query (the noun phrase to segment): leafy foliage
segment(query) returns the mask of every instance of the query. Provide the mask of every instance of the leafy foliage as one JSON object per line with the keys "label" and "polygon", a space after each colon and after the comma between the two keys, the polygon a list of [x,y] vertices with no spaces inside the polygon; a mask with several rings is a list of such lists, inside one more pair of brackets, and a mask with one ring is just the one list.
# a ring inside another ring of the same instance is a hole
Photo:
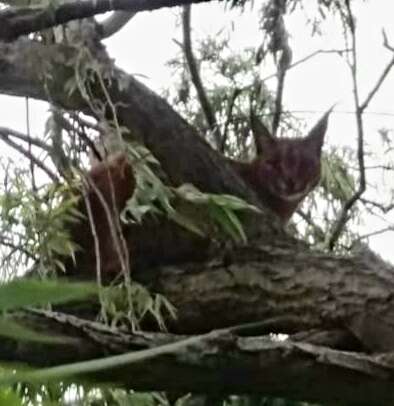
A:
{"label": "leafy foliage", "polygon": [[1,241],[3,248],[3,257],[2,262],[3,278],[7,277],[6,272],[9,271],[9,277],[24,271],[28,267],[33,267],[36,271],[45,273],[56,268],[62,269],[63,265],[59,258],[72,255],[77,246],[71,241],[65,226],[66,222],[73,221],[76,214],[74,207],[75,203],[75,196],[64,197],[64,191],[67,186],[61,186],[54,184],[46,184],[31,191],[30,186],[31,179],[29,170],[17,167],[10,163],[7,167],[3,167],[7,174],[0,196],[0,227]]}

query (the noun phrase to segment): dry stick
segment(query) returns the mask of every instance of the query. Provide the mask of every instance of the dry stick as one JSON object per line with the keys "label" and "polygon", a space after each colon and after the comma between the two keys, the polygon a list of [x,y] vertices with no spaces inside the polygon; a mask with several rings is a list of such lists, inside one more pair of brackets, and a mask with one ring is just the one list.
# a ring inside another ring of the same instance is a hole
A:
{"label": "dry stick", "polygon": [[183,48],[185,56],[192,82],[196,90],[199,101],[209,128],[213,135],[215,140],[217,149],[220,149],[222,144],[222,139],[217,121],[214,112],[204,89],[195,57],[192,50],[191,31],[191,5],[183,6],[182,16],[183,38]]}
{"label": "dry stick", "polygon": [[[366,98],[365,100],[360,107],[361,111],[363,112],[368,106],[370,102],[377,92],[386,78],[388,74],[394,65],[394,54],[392,58],[382,73],[374,87]],[[386,48],[394,53],[394,49],[393,47],[389,45],[387,37],[384,31],[383,32],[383,44]]]}
{"label": "dry stick", "polygon": [[390,204],[386,206],[374,201],[368,199],[362,198],[360,200],[364,205],[368,205],[368,204],[380,210],[385,214],[394,209],[394,204]]}
{"label": "dry stick", "polygon": [[359,242],[364,239],[370,238],[370,237],[383,234],[387,232],[393,232],[394,230],[394,226],[388,226],[383,228],[382,228],[366,234],[360,236],[354,240],[352,244],[354,245],[355,243]]}
{"label": "dry stick", "polygon": [[52,147],[44,142],[38,139],[6,127],[0,127],[0,137],[3,137],[7,138],[10,136],[17,138],[25,142],[40,148],[49,153],[52,152]]}
{"label": "dry stick", "polygon": [[[130,309],[133,313],[132,324],[136,321],[130,289],[131,284],[130,269],[130,264],[127,244],[123,234],[119,218],[119,213],[116,206],[115,195],[115,190],[114,190],[112,177],[108,168],[107,168],[110,181],[112,207],[114,215],[112,215],[111,210],[100,190],[88,176],[86,178],[90,186],[99,199],[100,203],[104,209],[109,226],[112,239],[115,246],[116,252],[120,262],[122,273],[125,279],[126,286],[128,293],[127,297]],[[135,328],[134,323],[132,326],[134,331]]]}
{"label": "dry stick", "polygon": [[[119,240],[119,236],[121,232],[118,227],[119,224],[114,224],[114,218],[116,215],[116,211],[114,216],[111,212],[111,210],[104,197],[102,193],[95,184],[93,180],[86,176],[89,185],[93,190],[93,191],[97,196],[104,210],[109,224],[110,232],[112,238],[115,244],[115,246],[121,265],[122,272],[127,273],[128,269],[125,260]],[[115,208],[114,194],[111,192],[111,199],[113,204]],[[112,179],[110,175],[110,183],[112,183]],[[119,231],[119,235],[117,234]]]}
{"label": "dry stick", "polygon": [[[130,267],[127,245],[120,227],[119,217],[114,228],[110,210],[101,193],[94,184],[94,182],[91,182],[93,189],[95,189],[100,201],[103,205],[110,227],[110,231],[114,241],[116,250],[120,260],[122,273],[124,277],[126,290],[127,290],[127,298],[130,310],[132,311],[134,317],[134,308],[132,298],[131,286]],[[112,115],[117,135],[118,135],[120,143],[124,142],[122,136],[121,128],[117,116],[116,107],[112,101],[101,74],[98,70],[96,73],[99,84]],[[78,67],[75,70],[78,86],[81,94],[93,113],[101,115],[103,113],[99,111],[98,112],[87,93],[91,93],[90,88],[86,88],[81,84],[85,82],[81,80]],[[111,197],[114,203],[115,205],[113,184],[111,180]],[[116,235],[116,228],[118,229],[120,236]],[[89,56],[93,59],[93,55],[89,52]],[[124,252],[125,256],[124,258],[122,254],[122,247]],[[137,319],[133,317],[132,322],[133,322]],[[134,330],[134,325],[131,326]]]}
{"label": "dry stick", "polygon": [[[134,322],[136,321],[132,297],[131,286],[131,271],[127,244],[123,235],[120,223],[118,210],[117,210],[115,202],[115,196],[112,179],[110,177],[111,196],[114,207],[114,210],[116,214],[116,221],[115,225],[119,233],[117,241],[115,240],[117,252],[121,261],[122,273],[124,277],[127,294],[127,298],[130,310],[133,312],[132,325],[133,330],[135,330]],[[120,124],[117,116],[116,107],[112,101],[109,92],[99,71],[98,73],[98,80],[102,91],[111,110],[117,134],[120,142],[124,142],[123,139]],[[124,257],[122,257],[122,248],[123,252]]]}
{"label": "dry stick", "polygon": [[[349,49],[343,49],[337,50],[333,49],[335,50],[318,50],[313,52],[293,63],[288,66],[287,70],[289,70],[307,61],[320,54],[329,54],[334,53],[339,54],[346,53],[350,51]],[[273,74],[267,76],[260,81],[264,82],[270,79],[277,77],[277,73],[273,73]]]}
{"label": "dry stick", "polygon": [[310,226],[314,228],[314,232],[321,241],[324,242],[325,238],[325,233],[321,227],[314,222],[310,214],[306,213],[300,209],[297,209],[296,213]]}
{"label": "dry stick", "polygon": [[[394,65],[394,56],[381,74],[372,90],[368,95],[363,103],[360,103],[358,90],[357,71],[356,35],[355,24],[349,0],[346,0],[346,6],[348,14],[348,19],[352,42],[351,56],[352,54],[351,68],[355,106],[356,110],[356,118],[358,138],[357,153],[360,176],[359,184],[358,188],[348,201],[344,205],[341,212],[332,229],[328,242],[328,248],[332,251],[339,237],[349,218],[349,211],[353,206],[362,196],[366,189],[366,180],[364,156],[364,132],[362,115],[365,110],[383,83],[383,82]],[[383,44],[389,49],[389,45],[386,43],[387,39],[386,37]]]}
{"label": "dry stick", "polygon": [[[89,198],[87,190],[88,190],[89,184],[87,180],[86,185],[82,184],[82,193],[86,207],[87,211],[90,228],[93,237],[96,260],[96,271],[97,283],[99,287],[99,295],[101,301],[102,293],[102,286],[103,288],[102,279],[101,269],[100,248],[99,240],[97,230]],[[106,314],[103,310],[103,306],[101,306],[101,313],[106,324],[108,323],[108,319]]]}

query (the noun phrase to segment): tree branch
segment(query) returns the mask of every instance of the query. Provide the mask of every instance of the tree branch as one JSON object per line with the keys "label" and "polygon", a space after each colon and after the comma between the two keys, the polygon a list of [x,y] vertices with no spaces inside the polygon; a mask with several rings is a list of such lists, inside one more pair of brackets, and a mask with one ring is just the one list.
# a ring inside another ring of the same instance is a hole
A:
{"label": "tree branch", "polygon": [[27,35],[31,33],[43,30],[75,20],[87,18],[109,11],[126,11],[134,13],[142,11],[150,11],[166,7],[171,7],[194,3],[206,2],[211,0],[104,0],[86,0],[82,2],[78,1],[54,5],[52,4],[45,7],[32,7],[8,8],[0,12],[0,40],[5,41],[12,41],[21,36]]}
{"label": "tree branch", "polygon": [[[46,165],[39,159],[34,156],[28,149],[26,149],[17,143],[10,139],[10,133],[7,131],[11,131],[11,136],[17,134],[19,139],[24,135],[14,131],[2,128],[0,131],[0,139],[11,147],[18,152],[28,158],[29,162],[33,162],[37,166],[46,173],[49,178],[54,182],[58,182],[59,180],[58,176]],[[31,138],[28,139],[32,140]]]}
{"label": "tree branch", "polygon": [[183,48],[188,67],[190,74],[191,80],[196,90],[199,101],[209,128],[214,137],[217,149],[220,149],[222,142],[222,138],[218,124],[213,110],[205,91],[200,75],[196,60],[192,50],[191,31],[191,5],[183,6],[182,18],[183,30]]}
{"label": "tree branch", "polygon": [[113,13],[104,21],[100,22],[99,27],[100,34],[102,39],[108,38],[116,33],[122,29],[137,13],[135,12],[130,12],[118,11]]}
{"label": "tree branch", "polygon": [[[129,333],[64,314],[42,311],[16,315],[16,319],[40,330],[70,337],[60,344],[44,344],[0,338],[0,359],[8,361],[22,360],[34,366],[52,366],[60,363],[93,360],[85,365],[85,370],[79,369],[81,379],[92,379],[96,382],[112,382],[136,390],[172,390],[190,392],[216,393],[219,386],[221,394],[237,394],[246,393],[279,396],[322,403],[334,402],[340,392],[342,401],[349,405],[385,405],[394,402],[392,387],[394,363],[390,354],[367,355],[350,347],[351,352],[344,352],[307,342],[341,343],[348,340],[341,324],[369,347],[375,341],[375,351],[392,351],[394,328],[392,321],[394,313],[392,269],[375,258],[364,257],[335,259],[327,255],[316,254],[279,247],[244,248],[238,251],[230,265],[219,267],[212,263],[191,272],[185,266],[168,269],[153,282],[152,289],[161,286],[161,290],[179,309],[178,329],[188,329],[200,319],[198,330],[207,332],[213,327],[215,332],[191,337],[159,333]],[[262,319],[271,332],[293,332],[326,326],[330,329],[294,335],[294,340],[280,341],[269,336],[240,337],[235,334],[251,332],[241,325],[230,329],[223,325],[248,313],[252,320]],[[72,365],[67,369],[44,370],[37,373],[41,381],[57,372],[73,373],[79,365]],[[101,361],[94,360],[105,355],[123,354]],[[358,296],[350,303],[349,292]],[[315,383],[312,389],[309,382],[312,378]],[[44,346],[46,357],[41,357]]]}
{"label": "tree branch", "polygon": [[[368,95],[365,100],[360,106],[360,109],[362,113],[368,106],[371,101],[378,91],[394,65],[394,55],[393,55],[390,61],[384,69],[377,81],[375,85]],[[383,33],[383,35],[384,39],[383,39],[385,47],[390,50],[394,53],[394,49],[389,45],[387,37],[385,33]]]}
{"label": "tree branch", "polygon": [[52,153],[52,147],[46,143],[37,138],[34,138],[28,135],[24,134],[12,129],[4,127],[0,127],[0,137],[4,138],[8,138],[9,136],[14,137],[34,146],[40,148],[48,153]]}
{"label": "tree branch", "polygon": [[357,130],[357,154],[359,169],[359,184],[357,189],[349,199],[343,206],[340,215],[333,224],[328,241],[328,249],[333,250],[336,243],[339,238],[342,231],[349,219],[349,212],[353,206],[365,192],[366,188],[366,178],[364,156],[364,140],[363,111],[360,100],[357,74],[358,64],[356,27],[353,14],[350,3],[350,0],[345,0],[346,10],[346,19],[350,33],[352,42],[350,67],[352,79]]}

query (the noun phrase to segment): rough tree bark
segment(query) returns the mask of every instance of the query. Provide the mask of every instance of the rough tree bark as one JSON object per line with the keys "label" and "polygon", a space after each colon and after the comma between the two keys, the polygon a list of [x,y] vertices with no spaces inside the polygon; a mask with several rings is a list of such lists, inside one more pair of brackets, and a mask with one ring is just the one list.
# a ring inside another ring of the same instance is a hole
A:
{"label": "rough tree bark", "polygon": [[[139,273],[136,277],[163,293],[178,307],[179,319],[170,326],[173,332],[185,334],[204,333],[211,330],[249,322],[261,322],[257,333],[286,332],[305,342],[278,342],[268,337],[236,337],[237,330],[221,332],[198,338],[189,345],[153,356],[136,364],[120,366],[115,374],[113,370],[88,376],[97,379],[112,380],[132,388],[233,393],[261,393],[330,403],[339,398],[347,404],[386,404],[394,399],[392,388],[394,367],[390,354],[394,347],[394,269],[368,250],[354,257],[343,258],[311,251],[306,245],[286,235],[278,226],[265,208],[256,228],[256,218],[245,223],[250,236],[255,238],[250,246],[219,253],[207,262],[159,268],[152,273]],[[147,145],[158,159],[174,185],[190,181],[204,191],[236,194],[258,205],[256,198],[218,154],[162,99],[132,77],[115,68],[113,72],[113,84],[109,91],[112,101],[119,104],[118,117],[122,125]],[[54,101],[66,108],[87,111],[87,106],[77,92],[68,98],[62,86],[73,73],[72,67],[65,67],[64,62],[72,58],[76,50],[62,45],[45,46],[23,39],[8,45],[0,44],[0,93]],[[54,365],[60,362],[84,360],[110,353],[121,353],[127,350],[146,348],[177,340],[178,336],[157,334],[149,336],[149,341],[117,331],[103,332],[104,327],[93,328],[89,324],[63,316],[26,313],[15,315],[42,330],[57,331],[74,339],[65,345],[67,356],[61,355],[61,346],[45,350],[45,360],[41,357],[42,351],[35,345],[0,339],[0,358],[6,360],[21,360],[36,365]],[[42,72],[49,70],[48,82],[43,82]],[[355,352],[338,351],[334,348],[347,349]],[[365,354],[387,352],[382,356]],[[253,333],[251,326],[243,334]],[[118,87],[120,81],[127,86]]]}

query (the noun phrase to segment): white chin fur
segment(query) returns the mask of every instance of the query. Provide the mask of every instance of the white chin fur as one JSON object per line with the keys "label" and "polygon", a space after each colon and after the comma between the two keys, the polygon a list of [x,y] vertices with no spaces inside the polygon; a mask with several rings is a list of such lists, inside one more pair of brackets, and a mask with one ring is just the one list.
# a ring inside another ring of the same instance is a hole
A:
{"label": "white chin fur", "polygon": [[278,195],[281,199],[286,201],[291,202],[297,201],[303,199],[307,193],[304,191],[302,192],[296,193],[289,195]]}

